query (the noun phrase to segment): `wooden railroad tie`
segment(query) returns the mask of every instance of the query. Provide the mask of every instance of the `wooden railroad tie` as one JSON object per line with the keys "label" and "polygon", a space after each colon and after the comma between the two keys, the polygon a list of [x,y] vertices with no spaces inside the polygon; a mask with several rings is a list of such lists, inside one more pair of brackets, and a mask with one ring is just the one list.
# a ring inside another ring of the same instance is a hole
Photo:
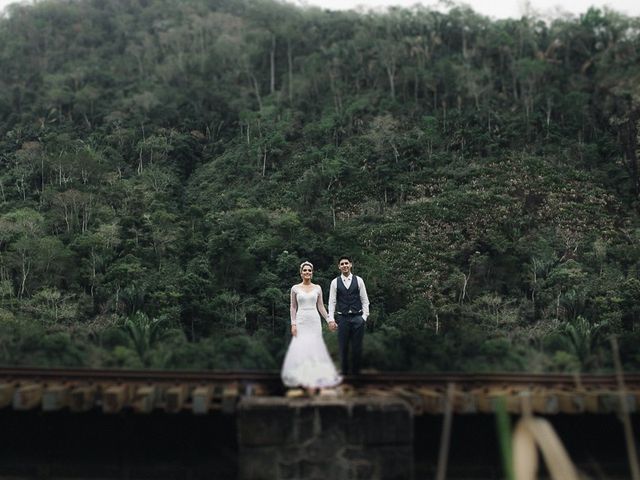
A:
{"label": "wooden railroad tie", "polygon": [[183,384],[170,387],[166,390],[165,395],[165,411],[169,413],[177,413],[183,410],[188,396],[188,386]]}
{"label": "wooden railroad tie", "polygon": [[240,394],[239,385],[235,382],[228,384],[224,385],[222,393],[221,408],[223,413],[231,413],[235,412],[236,407]]}
{"label": "wooden railroad tie", "polygon": [[20,385],[15,391],[13,397],[13,408],[16,410],[30,410],[40,405],[43,393],[43,388],[42,384],[36,383],[28,383],[30,384]]}
{"label": "wooden railroad tie", "polygon": [[94,408],[96,404],[96,399],[98,391],[97,385],[83,385],[72,388],[70,396],[70,410],[74,412],[85,412]]}
{"label": "wooden railroad tie", "polygon": [[154,385],[144,385],[136,388],[131,399],[131,406],[134,412],[148,414],[155,408],[158,390],[158,388]]}
{"label": "wooden railroad tie", "polygon": [[69,406],[70,400],[70,389],[68,385],[62,384],[53,384],[47,386],[44,390],[42,398],[42,411],[57,411]]}
{"label": "wooden railroad tie", "polygon": [[209,385],[205,385],[203,386],[199,386],[194,389],[192,393],[192,410],[194,414],[205,414],[209,413],[211,407],[214,390],[213,386]]}
{"label": "wooden railroad tie", "polygon": [[115,385],[107,386],[103,392],[102,405],[102,409],[104,413],[118,413],[125,407],[129,400],[130,396],[130,385],[126,384],[121,384],[119,385]]}
{"label": "wooden railroad tie", "polygon": [[16,387],[16,382],[2,382],[0,385],[0,408],[4,408],[12,404],[13,397]]}

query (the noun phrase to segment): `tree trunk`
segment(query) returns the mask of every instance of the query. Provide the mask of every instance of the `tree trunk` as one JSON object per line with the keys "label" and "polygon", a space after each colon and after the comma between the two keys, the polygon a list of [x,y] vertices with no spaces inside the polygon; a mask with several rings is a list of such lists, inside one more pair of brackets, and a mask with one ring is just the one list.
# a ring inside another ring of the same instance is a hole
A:
{"label": "tree trunk", "polygon": [[27,258],[25,253],[23,251],[22,255],[22,276],[20,292],[20,298],[22,298],[26,290],[26,283],[30,270],[30,262]]}
{"label": "tree trunk", "polygon": [[276,43],[276,38],[275,34],[272,34],[272,38],[270,54],[270,92],[272,95],[275,91],[275,65]]}
{"label": "tree trunk", "polygon": [[392,100],[395,100],[396,95],[395,94],[395,69],[396,71],[395,63],[391,64],[389,64],[386,69],[387,71],[389,81],[390,89],[390,93]]}
{"label": "tree trunk", "polygon": [[267,150],[268,149],[264,148],[262,154],[262,176],[263,178],[266,174],[266,168],[267,154]]}
{"label": "tree trunk", "polygon": [[97,274],[97,264],[96,255],[93,248],[91,249],[92,271],[91,283],[90,294],[93,299],[95,293],[95,289]]}
{"label": "tree trunk", "polygon": [[252,85],[253,86],[255,95],[258,102],[259,110],[262,111],[262,102],[259,87],[259,85],[256,78],[255,77],[252,73],[249,73],[250,78]]}
{"label": "tree trunk", "polygon": [[471,273],[471,268],[469,268],[469,271],[468,275],[462,274],[464,279],[462,289],[459,300],[459,303],[462,304],[467,296],[467,288]]}
{"label": "tree trunk", "polygon": [[628,120],[623,124],[619,134],[622,145],[629,174],[633,183],[634,192],[637,198],[640,194],[640,180],[638,174],[638,122],[640,118],[640,109],[636,108],[630,112]]}
{"label": "tree trunk", "polygon": [[290,104],[293,103],[293,68],[292,51],[291,42],[292,41],[288,40],[287,47],[288,69],[288,90],[289,100]]}
{"label": "tree trunk", "polygon": [[329,66],[329,70],[330,86],[334,102],[334,106],[337,113],[341,112],[342,108],[342,104],[341,97],[340,93],[336,85],[335,78],[335,73]]}
{"label": "tree trunk", "polygon": [[44,162],[43,158],[41,156],[41,194],[40,199],[42,204],[44,199],[45,181]]}

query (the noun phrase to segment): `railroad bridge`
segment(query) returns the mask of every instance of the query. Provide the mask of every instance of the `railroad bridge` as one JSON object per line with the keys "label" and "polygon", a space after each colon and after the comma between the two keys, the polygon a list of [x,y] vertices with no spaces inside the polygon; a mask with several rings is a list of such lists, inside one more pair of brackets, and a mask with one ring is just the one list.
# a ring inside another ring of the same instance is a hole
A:
{"label": "railroad bridge", "polygon": [[[616,376],[446,374],[432,375],[370,373],[347,379],[342,387],[325,395],[307,397],[298,392],[285,392],[276,372],[185,372],[3,368],[0,377],[0,479],[46,478],[51,479],[91,478],[110,479],[166,478],[275,479],[392,479],[433,478],[443,459],[449,462],[448,478],[502,478],[494,414],[498,406],[515,418],[523,414],[548,417],[567,440],[569,453],[576,453],[583,468],[606,471],[607,478],[626,478],[624,441],[618,417],[624,412],[636,421],[640,391],[640,375],[627,375],[622,386]],[[443,441],[450,445],[443,456]]]}

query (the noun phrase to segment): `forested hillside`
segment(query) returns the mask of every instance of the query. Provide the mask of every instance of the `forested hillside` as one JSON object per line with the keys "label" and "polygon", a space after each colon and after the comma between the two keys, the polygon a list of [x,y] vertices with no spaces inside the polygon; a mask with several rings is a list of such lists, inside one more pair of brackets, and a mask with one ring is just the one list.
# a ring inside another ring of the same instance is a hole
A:
{"label": "forested hillside", "polygon": [[[453,370],[601,371],[612,368],[609,338],[617,334],[625,368],[640,369],[640,247],[638,145],[640,118],[640,19],[592,9],[579,18],[491,20],[463,7],[442,11],[394,9],[385,14],[322,11],[262,0],[43,0],[32,6],[11,6],[0,21],[0,364],[176,368],[278,368],[288,341],[288,300],[301,260],[312,260],[326,297],[339,254],[353,255],[356,273],[366,280],[373,309],[365,342],[365,367],[378,369]],[[335,353],[335,334],[325,333]]]}

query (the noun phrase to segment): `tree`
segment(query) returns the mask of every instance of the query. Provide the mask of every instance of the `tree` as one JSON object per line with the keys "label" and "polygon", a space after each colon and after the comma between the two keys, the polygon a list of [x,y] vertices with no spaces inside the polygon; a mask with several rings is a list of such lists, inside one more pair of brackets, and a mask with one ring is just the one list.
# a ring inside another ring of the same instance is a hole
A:
{"label": "tree", "polygon": [[129,337],[140,360],[145,366],[149,365],[151,351],[163,338],[167,334],[163,324],[159,319],[150,318],[142,312],[136,312],[125,320],[123,327]]}

